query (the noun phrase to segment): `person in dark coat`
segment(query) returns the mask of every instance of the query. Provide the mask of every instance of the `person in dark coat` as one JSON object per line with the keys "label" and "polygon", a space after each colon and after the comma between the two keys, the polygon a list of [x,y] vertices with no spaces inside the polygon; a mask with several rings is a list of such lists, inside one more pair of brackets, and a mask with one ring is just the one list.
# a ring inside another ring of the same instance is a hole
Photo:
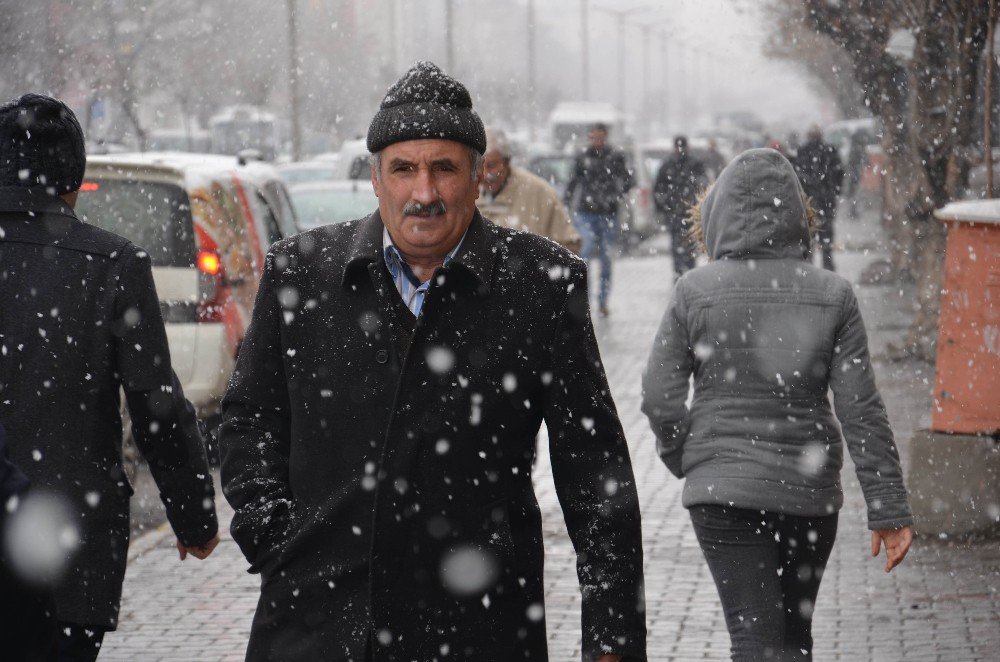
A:
{"label": "person in dark coat", "polygon": [[546,422],[555,484],[579,562],[584,660],[645,660],[640,515],[627,446],[609,391],[589,315],[584,262],[548,239],[496,226],[476,210],[486,138],[467,89],[429,62],[420,62],[390,88],[367,133],[379,209],[364,219],[318,228],[275,244],[269,252],[252,318],[223,407],[221,435],[223,491],[233,507],[232,535],[263,582],[246,655],[248,660],[479,660],[547,660],[541,521],[530,478],[537,431]]}
{"label": "person in dark coat", "polygon": [[609,314],[608,304],[612,273],[612,253],[618,228],[617,213],[628,192],[634,185],[634,178],[628,166],[624,153],[607,143],[608,127],[602,123],[592,125],[589,134],[590,145],[575,158],[571,175],[564,192],[564,201],[568,209],[574,210],[574,221],[583,242],[580,256],[589,264],[596,253],[600,263],[600,274],[598,296],[599,314],[604,317]]}
{"label": "person in dark coat", "polygon": [[57,658],[57,627],[54,601],[51,588],[45,581],[32,581],[16,569],[8,551],[14,544],[9,522],[17,513],[18,506],[30,486],[30,482],[21,470],[9,460],[5,427],[0,423],[0,625],[0,659],[15,660],[22,662],[55,662]]}
{"label": "person in dark coat", "polygon": [[65,550],[65,563],[54,589],[60,632],[60,659],[84,660],[96,657],[105,632],[116,628],[129,536],[129,498],[133,491],[122,468],[122,429],[119,392],[124,388],[135,439],[157,484],[182,557],[189,553],[204,559],[218,541],[212,482],[193,410],[173,372],[148,254],[128,240],[77,220],[73,210],[85,171],[84,137],[72,110],[53,98],[30,94],[0,107],[0,420],[9,433],[11,458],[31,480],[34,491],[51,495],[69,512],[79,543]]}
{"label": "person in dark coat", "polygon": [[[864,325],[851,284],[838,275],[806,264],[809,236],[807,202],[791,164],[774,149],[753,149],[738,156],[723,172],[698,209],[696,225],[712,261],[679,279],[658,331],[643,378],[642,408],[655,434],[658,453],[670,472],[685,480],[682,497],[720,595],[735,660],[812,660],[812,616],[823,572],[834,543],[843,495],[840,479],[845,443],[867,503],[873,555],[886,545],[886,572],[902,561],[912,541],[912,519],[892,431],[875,382]],[[688,407],[690,377],[694,378],[693,399]]]}
{"label": "person in dark coat", "polygon": [[658,171],[654,184],[653,195],[655,208],[662,214],[670,233],[674,273],[676,279],[695,266],[695,245],[689,236],[690,228],[689,214],[691,206],[695,204],[699,193],[707,183],[704,164],[689,154],[686,136],[677,136],[674,141],[675,153],[663,161]]}
{"label": "person in dark coat", "polygon": [[[834,236],[834,225],[838,198],[844,178],[844,171],[836,148],[822,140],[822,132],[818,126],[813,126],[807,136],[807,141],[798,148],[793,164],[806,194],[810,199],[816,213],[815,226],[815,241],[819,246],[822,253],[823,268],[833,271],[832,247]],[[812,250],[810,246],[809,256],[811,260]]]}

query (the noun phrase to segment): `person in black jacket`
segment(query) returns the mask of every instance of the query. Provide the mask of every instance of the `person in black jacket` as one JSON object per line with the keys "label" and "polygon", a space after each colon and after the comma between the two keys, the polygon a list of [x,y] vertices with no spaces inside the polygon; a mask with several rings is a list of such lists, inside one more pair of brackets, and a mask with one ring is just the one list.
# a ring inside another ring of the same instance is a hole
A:
{"label": "person in black jacket", "polygon": [[695,266],[695,244],[689,235],[690,227],[689,215],[691,206],[695,204],[699,193],[707,183],[704,165],[688,153],[686,136],[677,136],[674,141],[675,153],[664,161],[657,174],[653,191],[654,204],[665,220],[671,236],[671,249],[676,279]]}
{"label": "person in black jacket", "polygon": [[95,659],[105,632],[116,628],[129,536],[129,499],[132,489],[122,467],[121,446],[120,389],[124,389],[136,442],[149,465],[176,536],[180,556],[207,557],[218,541],[212,482],[192,406],[186,401],[173,371],[148,253],[123,238],[77,220],[73,211],[86,165],[82,130],[71,110],[56,99],[31,93],[0,107],[0,420],[11,437],[10,457],[30,478],[34,491],[51,495],[71,514],[77,542],[64,548],[64,568],[54,587],[61,660]]}
{"label": "person in black jacket", "polygon": [[608,302],[612,269],[612,256],[617,228],[617,215],[619,206],[628,192],[634,185],[634,178],[628,167],[624,154],[607,143],[608,129],[604,123],[596,123],[591,127],[589,135],[590,146],[577,156],[574,162],[572,174],[565,188],[564,201],[567,207],[574,210],[574,219],[583,241],[581,256],[589,264],[596,251],[600,264],[600,275],[598,299],[599,311],[602,317],[609,314]]}
{"label": "person in black jacket", "polygon": [[421,61],[389,90],[368,132],[378,210],[365,218],[320,228],[274,244],[269,253],[252,317],[222,409],[222,489],[234,508],[231,533],[262,581],[246,659],[310,662],[314,660],[547,660],[542,531],[531,475],[540,423],[547,423],[554,482],[579,562],[584,660],[645,660],[640,517],[629,453],[602,366],[588,309],[585,263],[550,239],[493,225],[476,208],[487,136],[466,88],[432,64]]}
{"label": "person in black jacket", "polygon": [[[832,248],[837,201],[844,178],[844,171],[836,148],[823,141],[821,129],[817,126],[813,126],[807,136],[808,140],[797,151],[793,164],[806,194],[811,200],[811,204],[816,213],[815,226],[815,240],[822,252],[824,268],[831,271],[835,270],[832,256]],[[812,247],[808,257],[812,259]]]}

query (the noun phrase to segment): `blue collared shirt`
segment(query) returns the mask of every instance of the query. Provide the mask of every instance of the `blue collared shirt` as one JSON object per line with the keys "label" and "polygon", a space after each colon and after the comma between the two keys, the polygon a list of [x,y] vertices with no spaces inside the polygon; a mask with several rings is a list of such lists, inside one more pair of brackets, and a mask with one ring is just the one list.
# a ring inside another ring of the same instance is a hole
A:
{"label": "blue collared shirt", "polygon": [[[421,283],[393,243],[388,231],[384,227],[383,232],[383,253],[385,262],[396,287],[405,304],[415,317],[419,317],[425,295],[431,284],[431,278]],[[465,236],[463,236],[453,249],[445,257],[442,266],[446,266],[452,261],[462,245]]]}

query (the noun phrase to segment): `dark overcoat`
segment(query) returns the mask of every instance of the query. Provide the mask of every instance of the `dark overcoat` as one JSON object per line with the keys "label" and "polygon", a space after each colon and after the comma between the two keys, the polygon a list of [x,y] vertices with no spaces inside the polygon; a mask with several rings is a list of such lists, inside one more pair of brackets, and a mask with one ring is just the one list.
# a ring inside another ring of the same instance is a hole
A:
{"label": "dark overcoat", "polygon": [[269,253],[253,316],[224,405],[222,478],[225,494],[235,509],[231,532],[263,582],[247,656],[249,660],[363,660],[369,645],[374,660],[546,660],[541,517],[530,480],[536,437],[543,419],[547,425],[555,485],[578,558],[585,658],[604,649],[645,660],[640,521],[635,485],[626,443],[607,384],[589,317],[584,262],[545,238],[500,228],[476,214],[454,261],[436,272],[417,320],[402,303],[382,257],[383,224],[377,212],[366,219],[317,229],[275,244]]}
{"label": "dark overcoat", "polygon": [[64,503],[76,525],[78,545],[67,547],[67,567],[55,587],[58,620],[112,628],[116,626],[129,537],[129,500],[132,490],[122,467],[121,389],[126,393],[137,445],[148,462],[175,533],[187,545],[203,545],[217,532],[212,483],[194,414],[173,372],[148,254],[125,239],[78,220],[70,207],[41,188],[5,187],[0,188],[0,420],[9,436],[11,460],[26,473],[36,491],[53,493]]}

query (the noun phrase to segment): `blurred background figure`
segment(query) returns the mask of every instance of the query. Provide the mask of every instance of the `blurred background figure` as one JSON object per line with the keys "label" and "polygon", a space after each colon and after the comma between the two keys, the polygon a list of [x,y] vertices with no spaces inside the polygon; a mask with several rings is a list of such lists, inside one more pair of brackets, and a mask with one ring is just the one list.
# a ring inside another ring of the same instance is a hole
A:
{"label": "blurred background figure", "polygon": [[671,250],[675,280],[695,266],[695,246],[689,235],[690,225],[689,214],[691,206],[696,203],[698,194],[707,184],[705,166],[688,153],[688,142],[686,136],[680,135],[674,139],[674,154],[667,158],[661,166],[657,174],[653,190],[654,202],[657,209],[663,216],[671,237]]}
{"label": "blurred background figure", "polygon": [[[825,269],[835,270],[832,253],[834,236],[834,224],[838,198],[844,178],[844,172],[836,149],[831,145],[823,141],[821,128],[814,124],[809,131],[806,142],[798,150],[793,163],[807,197],[811,199],[811,204],[816,213],[814,241],[822,252],[822,264]],[[810,260],[813,253],[810,249]]]}
{"label": "blurred background figure", "polygon": [[484,180],[478,206],[482,214],[490,220],[500,225],[546,237],[579,255],[582,242],[556,190],[547,182],[533,173],[511,163],[511,149],[505,133],[498,129],[486,127],[487,150],[484,156]]}
{"label": "blurred background figure", "polygon": [[[574,160],[573,173],[566,187],[564,197],[567,207],[574,209],[575,223],[583,241],[581,257],[590,262],[596,253],[600,262],[600,275],[598,296],[599,314],[606,317],[609,313],[608,302],[611,282],[612,264],[612,249],[616,239],[618,207],[634,184],[634,180],[623,153],[607,143],[608,127],[602,123],[594,123],[589,130],[589,146]],[[591,276],[590,283],[595,282]]]}

